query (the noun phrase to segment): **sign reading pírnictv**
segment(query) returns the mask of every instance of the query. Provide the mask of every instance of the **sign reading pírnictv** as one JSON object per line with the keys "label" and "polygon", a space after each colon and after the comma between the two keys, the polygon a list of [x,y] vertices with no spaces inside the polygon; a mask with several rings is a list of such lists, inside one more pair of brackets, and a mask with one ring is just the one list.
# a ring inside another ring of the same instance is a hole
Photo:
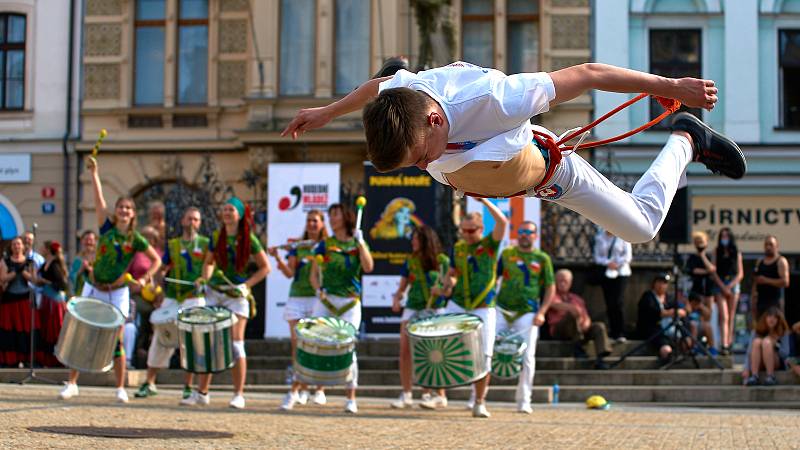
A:
{"label": "sign reading p\u00edrnictv", "polygon": [[31,154],[0,154],[0,182],[7,183],[27,183],[31,181]]}

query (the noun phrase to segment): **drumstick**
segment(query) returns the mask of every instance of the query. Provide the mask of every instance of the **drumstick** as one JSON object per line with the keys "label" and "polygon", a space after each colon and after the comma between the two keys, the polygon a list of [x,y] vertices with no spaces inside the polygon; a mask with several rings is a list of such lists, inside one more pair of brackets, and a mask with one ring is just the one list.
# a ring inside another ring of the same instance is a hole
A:
{"label": "drumstick", "polygon": [[363,209],[367,202],[365,196],[360,196],[356,198],[356,202],[357,215],[355,228],[360,230],[361,226],[361,222],[363,213]]}
{"label": "drumstick", "polygon": [[292,242],[287,242],[287,243],[269,247],[269,249],[281,249],[286,250],[293,249],[301,247],[312,247],[317,244],[317,241],[308,239],[310,240],[303,240]]}
{"label": "drumstick", "polygon": [[95,144],[92,149],[92,158],[96,158],[103,140],[106,138],[108,134],[106,129],[101,129],[97,140]]}
{"label": "drumstick", "polygon": [[195,283],[188,281],[172,278],[168,277],[164,277],[164,281],[171,283],[185,285],[189,286],[193,286],[196,284]]}
{"label": "drumstick", "polygon": [[322,266],[324,262],[324,258],[322,254],[318,254],[315,256],[315,260],[317,264],[318,269],[318,273],[319,285],[321,291],[323,284],[323,273]]}

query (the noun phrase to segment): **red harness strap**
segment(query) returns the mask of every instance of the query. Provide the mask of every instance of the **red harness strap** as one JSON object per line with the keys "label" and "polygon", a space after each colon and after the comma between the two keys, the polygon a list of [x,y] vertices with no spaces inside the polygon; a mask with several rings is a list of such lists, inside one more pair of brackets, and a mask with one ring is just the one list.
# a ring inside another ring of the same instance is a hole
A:
{"label": "red harness strap", "polygon": [[[642,93],[625,102],[589,124],[562,138],[557,141],[547,134],[533,130],[534,138],[540,146],[547,149],[550,161],[546,172],[542,180],[532,191],[537,192],[549,182],[562,158],[562,151],[576,150],[574,146],[564,144],[598,125],[623,109],[644,98],[648,97],[647,93]],[[647,129],[651,127],[679,109],[681,103],[677,100],[657,96],[653,96],[664,109],[663,113],[643,125],[635,129],[607,139],[580,144],[579,148],[593,148],[621,140]],[[505,197],[508,198],[527,195],[530,190],[524,190]],[[464,193],[464,195],[479,198],[493,198],[485,195],[472,193]]]}

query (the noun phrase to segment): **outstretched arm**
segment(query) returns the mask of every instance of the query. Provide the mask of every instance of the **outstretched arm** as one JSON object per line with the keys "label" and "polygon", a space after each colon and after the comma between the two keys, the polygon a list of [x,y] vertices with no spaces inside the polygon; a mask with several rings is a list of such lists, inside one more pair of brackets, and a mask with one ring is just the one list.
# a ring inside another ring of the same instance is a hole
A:
{"label": "outstretched arm", "polygon": [[589,90],[594,89],[611,92],[626,93],[637,93],[642,92],[663,97],[675,99],[689,107],[700,107],[709,110],[713,109],[717,101],[717,89],[713,80],[707,80],[692,78],[686,78],[674,79],[600,63],[586,63],[556,71],[549,74],[553,81],[556,95],[550,106],[565,102],[575,98]]}
{"label": "outstretched arm", "polygon": [[295,139],[302,134],[307,131],[322,127],[333,119],[342,115],[361,109],[371,100],[378,95],[378,88],[380,83],[393,77],[383,77],[370,80],[364,83],[355,90],[351,92],[341,99],[324,107],[310,108],[300,110],[293,120],[286,127],[280,135],[283,136],[291,135],[292,139]]}
{"label": "outstretched arm", "polygon": [[103,193],[96,160],[94,157],[86,157],[86,164],[91,176],[94,190],[95,209],[98,227],[102,227],[107,217],[107,205]]}
{"label": "outstretched arm", "polygon": [[498,207],[488,200],[484,198],[479,199],[487,208],[495,221],[492,236],[495,241],[502,241],[508,228],[509,220]]}

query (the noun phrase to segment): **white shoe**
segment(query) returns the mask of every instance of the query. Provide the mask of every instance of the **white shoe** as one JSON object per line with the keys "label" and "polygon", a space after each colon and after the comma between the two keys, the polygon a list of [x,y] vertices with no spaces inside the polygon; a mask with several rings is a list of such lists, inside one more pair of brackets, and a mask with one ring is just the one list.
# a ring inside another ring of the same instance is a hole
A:
{"label": "white shoe", "polygon": [[347,400],[345,406],[344,411],[347,413],[356,414],[358,411],[356,400],[352,399],[354,400]]}
{"label": "white shoe", "polygon": [[229,403],[229,407],[236,409],[244,409],[245,407],[245,399],[242,394],[238,394],[233,397]]}
{"label": "white shoe", "polygon": [[413,397],[412,392],[402,392],[397,400],[391,403],[391,407],[397,409],[411,408],[413,405]]}
{"label": "white shoe", "polygon": [[317,390],[314,395],[313,400],[314,403],[318,405],[324,405],[327,403],[327,399],[324,391],[322,390]]}
{"label": "white shoe", "polygon": [[284,400],[280,408],[283,410],[288,411],[292,410],[294,406],[298,401],[298,395],[293,391],[289,391],[284,398]]}
{"label": "white shoe", "polygon": [[473,408],[472,413],[473,417],[480,418],[489,418],[491,415],[486,408],[485,403],[476,403]]}
{"label": "white shoe", "polygon": [[420,402],[420,407],[427,409],[433,409],[446,408],[448,403],[447,398],[439,395],[433,395],[427,394],[423,396],[423,401]]}
{"label": "white shoe", "polygon": [[197,390],[193,390],[190,396],[180,401],[180,405],[189,406],[193,406],[197,405],[204,406],[210,404],[210,394],[200,394]]}
{"label": "white shoe", "polygon": [[62,400],[67,400],[71,398],[79,395],[79,392],[77,384],[67,383],[63,390],[60,391],[59,395]]}
{"label": "white shoe", "polygon": [[518,405],[517,412],[527,414],[532,414],[533,411],[530,402],[519,402]]}
{"label": "white shoe", "polygon": [[129,402],[129,398],[124,388],[118,388],[116,391],[116,398],[117,402],[122,403],[127,403]]}
{"label": "white shoe", "polygon": [[469,399],[466,405],[466,409],[471,410],[473,410],[475,406],[476,402],[476,396],[474,388],[473,388]]}
{"label": "white shoe", "polygon": [[300,391],[299,395],[297,398],[297,403],[300,405],[306,405],[308,402],[309,396],[309,392],[304,390],[305,391]]}

